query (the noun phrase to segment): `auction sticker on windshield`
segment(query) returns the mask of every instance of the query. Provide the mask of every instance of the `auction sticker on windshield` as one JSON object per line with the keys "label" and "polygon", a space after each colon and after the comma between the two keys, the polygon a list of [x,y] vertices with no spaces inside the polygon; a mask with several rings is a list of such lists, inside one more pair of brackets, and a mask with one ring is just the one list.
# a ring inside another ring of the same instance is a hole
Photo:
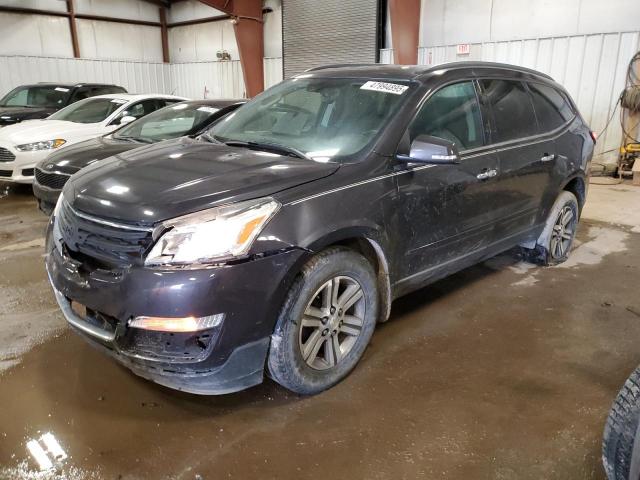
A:
{"label": "auction sticker on windshield", "polygon": [[376,91],[395,94],[400,95],[404,93],[409,87],[408,86],[392,83],[372,81],[368,81],[360,87],[360,89]]}

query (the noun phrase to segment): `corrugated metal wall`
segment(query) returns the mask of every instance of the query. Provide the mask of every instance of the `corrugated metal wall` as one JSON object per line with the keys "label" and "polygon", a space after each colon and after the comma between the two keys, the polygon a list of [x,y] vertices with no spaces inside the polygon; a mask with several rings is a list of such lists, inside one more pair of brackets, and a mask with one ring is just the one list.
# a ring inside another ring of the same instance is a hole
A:
{"label": "corrugated metal wall", "polygon": [[18,85],[48,81],[55,82],[101,82],[118,84],[125,87],[130,93],[171,93],[171,84],[170,65],[161,63],[97,60],[65,58],[45,57],[0,56],[0,96]]}
{"label": "corrugated metal wall", "polygon": [[334,63],[372,63],[376,61],[378,0],[351,0],[347,2],[340,0],[283,0],[283,52],[285,77],[289,77],[315,66]]}
{"label": "corrugated metal wall", "polygon": [[[0,56],[0,96],[19,85],[46,81],[57,82],[99,82],[112,83],[124,86],[131,93],[171,93],[196,99],[209,98],[243,98],[245,90],[240,61],[218,62],[198,62],[167,64],[162,63],[81,59],[46,57]],[[265,89],[282,80],[282,58],[265,58]]]}
{"label": "corrugated metal wall", "polygon": [[[454,61],[477,60],[503,62],[532,68],[551,75],[555,80],[565,86],[578,105],[580,112],[593,130],[600,133],[613,113],[617,97],[625,86],[625,75],[628,64],[634,53],[640,50],[640,31],[615,33],[554,37],[471,44],[471,51],[469,55],[460,56],[456,54],[456,45],[425,47],[419,48],[419,64],[434,65]],[[617,150],[623,137],[617,111],[609,126],[598,141],[595,161],[614,164],[617,159]],[[384,49],[381,53],[381,62],[391,63],[392,51]]]}
{"label": "corrugated metal wall", "polygon": [[244,98],[244,84],[241,66],[239,61],[225,61],[223,62],[195,62],[171,64],[171,75],[172,83],[176,95],[182,95],[192,99],[213,98]]}

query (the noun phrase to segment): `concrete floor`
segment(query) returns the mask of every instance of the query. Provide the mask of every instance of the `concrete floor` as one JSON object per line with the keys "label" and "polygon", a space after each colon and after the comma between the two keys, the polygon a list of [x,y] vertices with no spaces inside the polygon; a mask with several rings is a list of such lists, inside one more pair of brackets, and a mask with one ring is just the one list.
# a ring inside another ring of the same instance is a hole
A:
{"label": "concrete floor", "polygon": [[[609,406],[627,375],[640,363],[640,297],[637,292],[640,270],[640,188],[626,185],[612,187],[592,186],[572,260],[563,266],[541,269],[521,262],[512,254],[502,255],[395,302],[390,322],[378,328],[359,368],[341,384],[317,397],[303,398],[288,393],[271,382],[238,394],[207,398],[178,393],[139,379],[87,345],[65,327],[46,281],[41,257],[45,219],[36,209],[28,188],[0,193],[0,323],[0,478],[113,479],[333,478],[368,479],[604,479],[600,458],[601,434]],[[25,444],[51,431],[69,456],[57,474],[39,475]]]}

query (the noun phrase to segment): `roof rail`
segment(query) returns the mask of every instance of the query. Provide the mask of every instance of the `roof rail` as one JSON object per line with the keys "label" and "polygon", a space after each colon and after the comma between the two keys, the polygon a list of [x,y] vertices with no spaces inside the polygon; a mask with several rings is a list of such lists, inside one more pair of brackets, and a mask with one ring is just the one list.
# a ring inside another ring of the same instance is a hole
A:
{"label": "roof rail", "polygon": [[305,70],[305,72],[309,72],[327,69],[345,67],[361,67],[376,66],[381,64],[371,63],[355,63],[351,64],[331,64],[314,67]]}

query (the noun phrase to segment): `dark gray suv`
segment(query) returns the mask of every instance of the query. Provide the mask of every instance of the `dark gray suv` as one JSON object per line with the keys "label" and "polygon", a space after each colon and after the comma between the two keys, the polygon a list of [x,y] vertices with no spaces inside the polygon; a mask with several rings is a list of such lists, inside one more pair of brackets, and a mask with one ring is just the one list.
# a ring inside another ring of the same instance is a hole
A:
{"label": "dark gray suv", "polygon": [[318,393],[344,379],[362,357],[377,322],[386,321],[393,299],[520,244],[537,263],[552,264],[567,259],[586,197],[587,177],[595,140],[566,91],[545,74],[507,65],[469,62],[432,67],[370,66],[317,68],[272,87],[199,136],[171,140],[114,156],[77,173],[66,184],[51,221],[48,234],[46,266],[59,303],[69,323],[87,339],[142,376],[169,387],[200,394],[233,392],[262,382],[264,372],[287,388],[302,394]]}

